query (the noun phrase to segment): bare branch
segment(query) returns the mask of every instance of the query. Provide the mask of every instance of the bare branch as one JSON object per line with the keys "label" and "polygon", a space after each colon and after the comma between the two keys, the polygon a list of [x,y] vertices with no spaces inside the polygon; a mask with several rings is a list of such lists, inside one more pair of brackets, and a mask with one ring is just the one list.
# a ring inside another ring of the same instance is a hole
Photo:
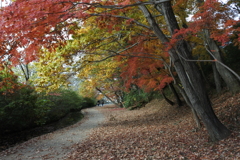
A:
{"label": "bare branch", "polygon": [[[148,29],[152,30],[151,27],[143,24],[129,17],[122,16],[118,15],[104,14],[104,16],[107,16],[112,17],[125,19],[130,20],[131,19],[132,21],[133,22],[138,25]],[[94,13],[96,14],[89,14],[92,16],[103,16],[103,14],[98,14]]]}
{"label": "bare branch", "polygon": [[205,44],[205,47],[208,53],[215,59],[212,61],[218,63],[224,67],[228,70],[238,78],[238,80],[240,80],[240,76],[230,68],[216,58],[213,54],[207,47]]}

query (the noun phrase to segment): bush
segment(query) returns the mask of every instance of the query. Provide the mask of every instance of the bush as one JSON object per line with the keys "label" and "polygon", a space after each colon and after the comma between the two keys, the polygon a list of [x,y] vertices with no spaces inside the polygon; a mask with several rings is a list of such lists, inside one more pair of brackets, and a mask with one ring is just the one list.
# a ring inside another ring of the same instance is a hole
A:
{"label": "bush", "polygon": [[70,90],[60,90],[54,93],[45,94],[43,93],[38,93],[31,87],[17,84],[15,85],[21,86],[16,89],[12,90],[11,89],[11,93],[4,90],[0,90],[0,132],[3,133],[19,131],[57,121],[69,114],[71,112],[79,112],[83,108],[91,107],[95,104],[93,99],[89,98],[84,98],[80,96],[75,92]]}
{"label": "bush", "polygon": [[94,107],[96,103],[96,100],[92,98],[86,97],[84,97],[83,100],[82,105],[82,109],[92,107]]}
{"label": "bush", "polygon": [[54,104],[51,108],[49,113],[48,114],[48,123],[56,121],[62,118],[71,112],[74,112],[79,111],[82,109],[84,101],[84,99],[75,92],[71,90],[59,90],[53,93],[49,93],[45,98],[49,100]]}
{"label": "bush", "polygon": [[44,124],[46,121],[46,115],[49,110],[49,107],[42,104],[41,106],[40,101],[39,99],[38,101],[38,97],[33,88],[27,86],[23,86],[22,88],[9,95],[1,95],[1,99],[5,99],[3,103],[1,103],[0,116],[0,121],[1,125],[0,129],[2,132],[9,131],[17,131],[25,129],[31,127],[33,127],[39,124]]}
{"label": "bush", "polygon": [[124,94],[124,105],[127,109],[128,108],[132,109],[141,107],[145,104],[149,102],[154,97],[155,93],[153,92],[148,93],[143,91],[144,90],[138,89],[134,90],[132,90],[129,92]]}
{"label": "bush", "polygon": [[51,111],[51,107],[55,106],[54,105],[54,103],[47,99],[44,99],[38,98],[38,100],[37,100],[35,109],[34,109],[36,114],[37,120],[35,120],[35,123],[38,125],[43,125],[47,122],[48,116],[47,116],[50,111]]}

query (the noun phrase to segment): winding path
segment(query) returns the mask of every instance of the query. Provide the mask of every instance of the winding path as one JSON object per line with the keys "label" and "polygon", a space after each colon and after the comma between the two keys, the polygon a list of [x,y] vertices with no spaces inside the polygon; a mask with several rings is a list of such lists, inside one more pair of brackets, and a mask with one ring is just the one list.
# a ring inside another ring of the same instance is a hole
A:
{"label": "winding path", "polygon": [[85,116],[83,120],[71,126],[48,134],[37,137],[11,148],[4,151],[0,152],[0,160],[27,160],[31,159],[38,160],[61,160],[66,159],[67,154],[73,150],[72,146],[77,143],[81,142],[83,140],[88,136],[92,129],[98,126],[102,121],[103,123],[104,117],[102,113],[101,113],[95,108],[89,108],[82,111]]}

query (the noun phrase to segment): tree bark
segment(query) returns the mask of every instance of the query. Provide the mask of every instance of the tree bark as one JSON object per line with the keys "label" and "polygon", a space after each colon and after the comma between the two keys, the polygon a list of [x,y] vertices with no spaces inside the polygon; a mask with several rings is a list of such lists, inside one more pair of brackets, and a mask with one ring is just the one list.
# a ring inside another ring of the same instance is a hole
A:
{"label": "tree bark", "polygon": [[178,87],[178,88],[185,101],[187,104],[191,109],[193,116],[193,118],[195,122],[197,127],[195,128],[200,129],[201,127],[201,125],[199,117],[196,112],[192,106],[192,105],[187,96],[184,90],[179,86]]}
{"label": "tree bark", "polygon": [[[20,67],[24,75],[24,77],[27,85],[29,81],[28,81],[30,77],[29,68],[28,64],[24,65],[23,63],[20,62]],[[25,66],[25,69],[27,70],[24,70],[24,66]]]}
{"label": "tree bark", "polygon": [[183,105],[181,100],[174,86],[173,87],[173,83],[170,83],[169,86],[174,95],[175,98],[179,107]]}
{"label": "tree bark", "polygon": [[216,68],[216,64],[214,63],[213,62],[212,66],[214,78],[214,80],[216,88],[216,92],[219,93],[220,93],[222,88],[221,85],[221,78],[219,74],[219,73]]}
{"label": "tree bark", "polygon": [[[240,83],[238,79],[228,70],[225,67],[218,63],[216,63],[216,68],[219,73],[226,84],[229,90],[233,92],[234,93],[238,92],[240,89]],[[210,34],[208,30],[204,30],[205,34],[204,33],[206,41],[210,50],[216,59],[220,62],[222,62],[221,52],[218,45],[216,43],[211,37],[210,39]]]}
{"label": "tree bark", "polygon": [[[181,82],[188,97],[194,109],[200,117],[206,127],[210,137],[213,141],[217,141],[225,138],[230,135],[230,131],[219,121],[214,112],[204,86],[200,72],[196,64],[191,62],[180,59],[178,54],[179,54],[186,59],[192,59],[191,53],[189,52],[187,43],[183,40],[179,40],[175,49],[173,48],[168,51],[170,56],[173,60],[175,69],[177,72]],[[163,13],[166,21],[172,35],[176,29],[179,29],[170,1],[168,2],[164,2],[160,4]],[[168,40],[161,30],[153,17],[145,6],[141,4],[140,8],[143,13],[154,31],[156,35],[161,41],[164,44],[168,43]]]}
{"label": "tree bark", "polygon": [[120,91],[116,91],[114,92],[117,98],[118,105],[119,103],[121,105],[119,105],[121,108],[125,107],[123,101],[123,97],[121,92],[123,91],[118,90]]}
{"label": "tree bark", "polygon": [[[216,68],[218,72],[226,84],[230,91],[232,91],[234,93],[238,92],[240,89],[240,83],[237,77],[232,74],[228,69],[219,63],[216,63]],[[213,58],[215,58],[220,62],[222,62],[221,52],[218,45],[216,43],[210,36],[210,33],[208,29],[204,29],[205,42],[206,42],[210,50],[214,56]],[[204,2],[204,0],[197,0],[198,5],[201,6]]]}
{"label": "tree bark", "polygon": [[164,93],[163,89],[161,92],[164,98],[170,105],[174,105],[174,101],[173,103],[170,99],[168,99]]}

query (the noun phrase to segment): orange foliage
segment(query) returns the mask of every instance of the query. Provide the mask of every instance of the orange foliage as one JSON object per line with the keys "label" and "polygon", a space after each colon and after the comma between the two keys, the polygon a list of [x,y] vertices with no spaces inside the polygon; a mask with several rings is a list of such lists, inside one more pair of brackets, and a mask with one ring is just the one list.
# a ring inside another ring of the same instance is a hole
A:
{"label": "orange foliage", "polygon": [[125,84],[127,88],[131,88],[131,84],[135,84],[141,88],[145,89],[146,91],[155,90],[160,90],[164,88],[167,84],[171,83],[173,79],[169,75],[167,71],[163,68],[163,63],[159,60],[151,59],[151,57],[147,58],[143,58],[133,57],[128,59],[127,64],[128,65],[123,66],[122,70],[124,70],[124,71],[121,75],[124,80],[125,78]]}
{"label": "orange foliage", "polygon": [[188,28],[183,28],[177,31],[173,38],[171,42],[171,45],[175,44],[178,40],[182,38],[187,39],[191,36],[197,36],[197,34],[201,32],[205,29],[209,31],[212,38],[217,41],[221,43],[223,47],[224,46],[229,42],[233,34],[234,34],[239,38],[234,38],[234,44],[240,46],[240,28],[238,25],[240,21],[232,18],[234,16],[231,10],[228,6],[229,5],[222,5],[219,1],[215,0],[206,0],[203,4],[203,5],[199,7],[199,11],[192,17],[193,22],[192,22],[188,24]]}

